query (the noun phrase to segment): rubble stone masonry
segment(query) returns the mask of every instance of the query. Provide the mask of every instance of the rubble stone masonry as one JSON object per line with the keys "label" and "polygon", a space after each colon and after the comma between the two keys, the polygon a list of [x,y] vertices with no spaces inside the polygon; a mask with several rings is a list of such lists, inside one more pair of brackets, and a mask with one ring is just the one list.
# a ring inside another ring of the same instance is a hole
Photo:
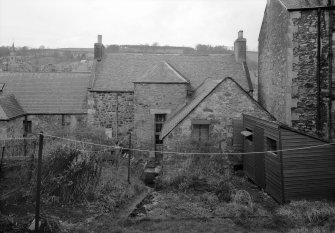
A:
{"label": "rubble stone masonry", "polygon": [[[317,71],[318,23],[318,15],[317,10],[309,11],[293,12],[291,15],[291,23],[293,31],[292,36],[293,53],[292,64],[292,99],[291,110],[292,126],[300,130],[324,137],[327,137],[328,120],[328,105],[329,101],[327,97],[330,84],[328,80],[329,68],[328,58],[329,54],[329,41],[328,37],[329,23],[329,13],[325,11],[321,11],[320,24],[320,38],[321,42],[320,59],[320,80],[321,90],[325,90],[327,93],[321,94],[320,105],[318,106],[317,99],[318,94]],[[320,131],[318,132],[317,128],[318,120],[320,125]],[[317,108],[320,108],[321,113],[318,117]]]}
{"label": "rubble stone masonry", "polygon": [[260,34],[259,37],[259,65],[258,94],[258,101],[281,122],[290,123],[290,108],[285,107],[290,104],[290,99],[291,85],[287,77],[288,61],[287,59],[288,55],[288,50],[290,38],[289,37],[289,29],[287,25],[289,24],[289,14],[287,11],[279,1],[270,1],[265,12]]}
{"label": "rubble stone masonry", "polygon": [[154,143],[155,129],[154,120],[155,115],[160,113],[168,115],[181,105],[185,103],[186,99],[186,89],[187,89],[185,84],[167,84],[155,83],[151,84],[139,83],[135,83],[134,114],[135,112],[134,121],[134,138],[135,146],[140,146],[151,150],[154,149]]}
{"label": "rubble stone masonry", "polygon": [[[278,0],[271,0],[267,5],[259,38],[259,100],[261,104],[281,122],[289,125],[299,130],[326,138],[328,137],[328,130],[329,114],[328,105],[330,102],[328,97],[329,91],[329,56],[329,10],[321,10],[320,25],[320,38],[321,42],[320,57],[320,84],[322,92],[319,107],[317,102],[318,96],[317,70],[318,26],[318,10],[294,11],[287,11]],[[318,107],[320,110],[320,116],[318,116]]]}
{"label": "rubble stone masonry", "polygon": [[[164,151],[195,152],[204,152],[199,150],[199,143],[196,141],[192,141],[192,120],[197,119],[210,121],[209,134],[208,148],[210,148],[210,152],[234,152],[233,141],[233,119],[242,119],[242,114],[247,114],[267,120],[271,120],[269,114],[254,101],[231,80],[228,79],[221,84],[216,89],[181,122],[172,130],[164,140]],[[164,175],[171,176],[180,172],[190,163],[187,156],[182,156],[171,154],[164,154],[163,161],[163,167]]]}
{"label": "rubble stone masonry", "polygon": [[133,100],[134,96],[133,92],[88,92],[88,124],[98,127],[105,128],[107,133],[112,134],[109,136],[116,136],[116,131],[120,135],[125,134],[133,125],[133,116],[134,102]]}

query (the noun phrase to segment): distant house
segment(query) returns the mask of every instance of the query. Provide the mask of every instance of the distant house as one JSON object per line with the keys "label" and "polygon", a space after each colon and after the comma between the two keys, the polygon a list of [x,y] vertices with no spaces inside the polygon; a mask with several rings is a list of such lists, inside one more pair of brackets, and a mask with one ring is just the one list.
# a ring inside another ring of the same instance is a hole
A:
{"label": "distant house", "polygon": [[[182,108],[187,108],[188,104],[194,100],[203,86],[202,84],[206,79],[206,85],[228,77],[232,77],[232,82],[237,84],[244,94],[249,96],[245,105],[253,109],[254,102],[250,101],[254,89],[252,85],[246,60],[246,39],[242,37],[244,32],[240,31],[239,36],[235,43],[235,54],[196,56],[191,56],[176,54],[103,53],[103,45],[99,36],[99,42],[95,44],[95,51],[96,61],[93,69],[93,73],[88,96],[88,122],[92,125],[105,128],[107,133],[115,137],[121,137],[131,129],[133,133],[133,146],[153,150],[161,150],[166,136],[160,137],[162,126],[173,115]],[[217,108],[225,103],[216,102]]]}
{"label": "distant house", "polygon": [[15,137],[20,137],[28,133],[51,132],[62,129],[73,129],[81,124],[86,124],[87,106],[87,88],[89,81],[90,73],[32,73],[4,72],[0,74],[0,82],[3,86],[0,98],[0,120],[1,124],[0,135],[1,138]]}
{"label": "distant house", "polygon": [[25,112],[16,99],[14,95],[4,95],[0,96],[0,137],[1,139],[8,138],[21,137],[23,136],[24,122],[26,114]]}
{"label": "distant house", "polygon": [[313,134],[329,140],[334,139],[335,135],[335,78],[334,74],[335,64],[333,57],[335,50],[335,35],[334,31],[335,19],[334,14],[335,10],[334,1],[318,0],[268,0],[259,37],[259,73],[258,94],[260,103],[281,122],[299,130]]}

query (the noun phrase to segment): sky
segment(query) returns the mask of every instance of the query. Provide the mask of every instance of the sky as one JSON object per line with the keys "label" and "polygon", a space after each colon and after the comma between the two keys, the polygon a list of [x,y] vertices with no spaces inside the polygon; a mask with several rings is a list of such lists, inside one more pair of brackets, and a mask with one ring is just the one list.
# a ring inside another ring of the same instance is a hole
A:
{"label": "sky", "polygon": [[239,30],[243,30],[249,50],[257,50],[258,44],[258,37],[267,0],[0,0],[0,46],[9,46],[14,42],[16,46],[38,47],[42,45],[48,48],[57,48],[74,47],[91,48],[97,40],[97,35],[102,34],[102,40],[104,45],[117,44],[152,44],[156,42],[160,45],[183,46],[194,47],[198,44],[219,45],[232,46]]}

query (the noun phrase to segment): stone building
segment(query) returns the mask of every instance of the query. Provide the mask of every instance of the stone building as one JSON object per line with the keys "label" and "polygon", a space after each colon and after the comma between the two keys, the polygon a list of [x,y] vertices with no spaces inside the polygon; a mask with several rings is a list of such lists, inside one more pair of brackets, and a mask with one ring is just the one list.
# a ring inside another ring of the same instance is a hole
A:
{"label": "stone building", "polygon": [[89,83],[90,73],[35,73],[1,72],[0,77],[0,138],[20,137],[28,133],[38,133],[42,131],[46,133],[54,133],[60,130],[71,130],[81,125],[85,125],[87,113],[87,88]]}
{"label": "stone building", "polygon": [[281,122],[300,130],[329,140],[334,139],[335,91],[335,78],[333,74],[335,67],[333,56],[335,39],[334,26],[334,1],[326,0],[268,0],[259,37],[259,63],[258,98],[261,104]]}
{"label": "stone building", "polygon": [[174,54],[150,54],[128,53],[109,53],[99,52],[99,48],[103,50],[101,39],[95,44],[96,52],[96,60],[93,70],[88,97],[88,120],[89,124],[99,127],[105,128],[107,133],[114,137],[121,137],[131,129],[133,133],[133,146],[153,150],[162,148],[163,141],[159,136],[165,121],[177,110],[184,107],[196,97],[197,90],[206,79],[214,80],[232,77],[248,94],[252,95],[253,89],[246,60],[246,41],[243,37],[243,32],[239,31],[239,37],[235,43],[235,54],[228,54],[197,56]]}
{"label": "stone building", "polygon": [[[228,77],[223,79],[206,79],[200,87],[198,87],[194,94],[194,98],[173,113],[164,125],[160,137],[164,142],[164,151],[174,151],[191,153],[194,152],[236,152],[243,149],[237,146],[243,138],[240,132],[233,133],[242,127],[242,114],[249,114],[262,119],[273,120],[273,117],[262,107],[258,103],[253,97],[242,88],[233,78]],[[164,169],[164,174],[167,175],[178,172],[175,168],[182,169],[186,168],[182,165],[191,156],[175,156],[175,154],[165,154],[163,159]],[[240,163],[239,158],[235,158],[230,161],[235,163]],[[178,159],[179,166],[176,166],[176,159]]]}

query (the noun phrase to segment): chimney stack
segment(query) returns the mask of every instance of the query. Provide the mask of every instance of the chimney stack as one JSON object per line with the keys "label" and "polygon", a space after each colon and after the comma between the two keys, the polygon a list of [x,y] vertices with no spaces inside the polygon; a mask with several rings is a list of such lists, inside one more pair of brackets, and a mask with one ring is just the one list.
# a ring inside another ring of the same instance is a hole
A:
{"label": "chimney stack", "polygon": [[97,43],[94,44],[94,57],[97,61],[101,61],[103,57],[104,49],[104,47],[102,43],[102,35],[98,35],[98,39]]}
{"label": "chimney stack", "polygon": [[238,62],[242,62],[246,61],[246,40],[247,39],[243,38],[243,32],[241,29],[238,33],[238,37],[235,41],[234,44],[234,48],[235,60]]}

